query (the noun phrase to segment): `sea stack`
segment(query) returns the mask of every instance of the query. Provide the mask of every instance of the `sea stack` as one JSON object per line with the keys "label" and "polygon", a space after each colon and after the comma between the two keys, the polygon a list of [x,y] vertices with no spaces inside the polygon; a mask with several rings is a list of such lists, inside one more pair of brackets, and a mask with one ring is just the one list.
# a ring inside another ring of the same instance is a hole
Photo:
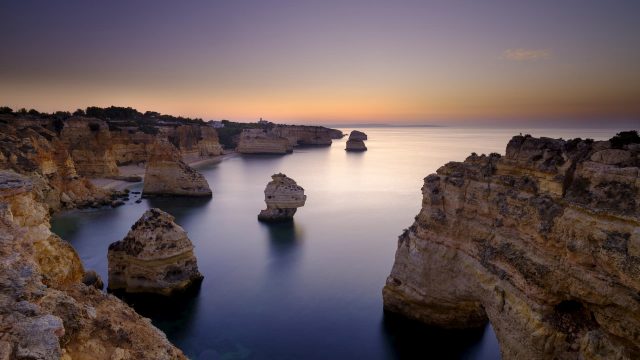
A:
{"label": "sea stack", "polygon": [[400,235],[394,265],[383,292],[385,310],[435,326],[446,328],[481,327],[490,322],[499,341],[503,359],[634,359],[640,355],[640,183],[638,179],[640,163],[640,139],[635,132],[624,132],[608,141],[570,140],[516,136],[507,144],[506,155],[471,155],[463,162],[449,162],[424,179],[422,207],[413,224]]}
{"label": "sea stack", "polygon": [[160,140],[154,144],[153,148],[146,165],[144,183],[142,192],[143,196],[179,196],[210,197],[212,192],[204,176],[192,168],[182,161],[179,151],[168,141]]}
{"label": "sea stack", "polygon": [[367,149],[364,143],[364,140],[367,140],[367,136],[365,133],[355,130],[353,130],[350,134],[348,139],[346,143],[346,151],[366,151]]}
{"label": "sea stack", "polygon": [[274,222],[291,221],[298,207],[304,206],[306,200],[306,196],[302,187],[297,185],[296,181],[288,177],[285,174],[280,173],[272,175],[272,181],[268,183],[265,189],[265,201],[267,205],[267,209],[261,211],[257,218],[261,221],[268,222]]}
{"label": "sea stack", "polygon": [[192,286],[198,284],[204,277],[198,272],[197,261],[193,252],[194,247],[183,228],[174,222],[174,217],[159,209],[153,208],[146,211],[140,219],[136,222],[123,240],[112,243],[108,250],[109,290],[119,290],[130,293],[147,293],[169,295],[186,290]]}

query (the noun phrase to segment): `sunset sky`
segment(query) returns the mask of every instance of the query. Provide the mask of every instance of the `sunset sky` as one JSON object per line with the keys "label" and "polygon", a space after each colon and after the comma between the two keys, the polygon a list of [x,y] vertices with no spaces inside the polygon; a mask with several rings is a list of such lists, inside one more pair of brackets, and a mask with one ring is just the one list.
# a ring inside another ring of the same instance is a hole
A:
{"label": "sunset sky", "polygon": [[208,119],[254,120],[261,117],[278,122],[298,123],[505,124],[522,122],[582,125],[613,123],[640,124],[640,0],[548,0],[526,1],[503,0],[381,1],[376,0],[144,1],[0,1],[0,105],[31,108],[46,111],[115,105]]}

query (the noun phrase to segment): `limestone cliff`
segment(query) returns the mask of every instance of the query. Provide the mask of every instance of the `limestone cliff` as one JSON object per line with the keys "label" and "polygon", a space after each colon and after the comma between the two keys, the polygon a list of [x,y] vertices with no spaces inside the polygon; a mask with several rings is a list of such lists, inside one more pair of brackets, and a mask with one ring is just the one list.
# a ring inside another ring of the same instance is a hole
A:
{"label": "limestone cliff", "polygon": [[86,179],[78,175],[75,163],[70,155],[67,146],[59,138],[55,132],[46,128],[47,123],[33,123],[0,119],[0,169],[9,169],[28,176],[33,183],[33,190],[39,201],[44,202],[54,211],[65,207],[69,208],[91,204],[96,202],[103,203],[110,201],[106,191],[96,188]]}
{"label": "limestone cliff", "polygon": [[259,221],[272,222],[291,221],[298,208],[304,206],[306,199],[303,188],[296,183],[296,181],[288,177],[285,174],[279,173],[272,176],[272,181],[268,183],[264,191],[267,208],[261,211],[258,216]]}
{"label": "limestone cliff", "polygon": [[185,231],[179,225],[174,222],[174,217],[159,209],[154,208],[146,211],[138,221],[132,226],[131,230],[123,240],[112,243],[109,247],[108,253],[109,273],[109,290],[121,290],[132,293],[155,293],[167,295],[185,290],[201,281],[203,277],[199,272],[197,266],[197,261],[193,252],[194,248]]}
{"label": "limestone cliff", "polygon": [[236,149],[239,153],[246,154],[284,154],[292,152],[293,146],[288,139],[266,130],[260,129],[246,129],[241,132],[238,145]]}
{"label": "limestone cliff", "polygon": [[332,145],[332,135],[335,136],[331,131],[332,129],[316,126],[288,125],[277,125],[271,130],[275,135],[286,138],[289,141],[291,146],[306,145]]}
{"label": "limestone cliff", "polygon": [[164,141],[159,141],[154,144],[152,152],[146,165],[144,183],[142,192],[144,196],[162,196],[166,195],[187,196],[211,196],[212,192],[204,176],[183,162],[179,152],[171,143]]}
{"label": "limestone cliff", "polygon": [[97,119],[76,117],[66,120],[60,133],[60,137],[67,147],[75,164],[76,169],[80,175],[91,177],[106,177],[118,175],[118,170],[112,148],[111,136],[107,125],[104,121]]}
{"label": "limestone cliff", "polygon": [[169,343],[164,334],[118,299],[80,283],[84,270],[74,249],[49,231],[49,218],[47,206],[38,200],[34,192],[34,185],[30,179],[11,171],[0,171],[0,359],[23,359],[40,360],[63,359],[184,359],[183,354]]}
{"label": "limestone cliff", "polygon": [[504,158],[497,154],[468,157],[464,162],[450,162],[424,180],[422,208],[411,227],[400,236],[394,265],[383,291],[385,309],[432,325],[450,328],[482,327],[489,320],[494,327],[504,359],[585,359],[638,358],[640,353],[640,217],[639,144],[617,144],[578,139],[567,141],[516,135],[509,143]]}

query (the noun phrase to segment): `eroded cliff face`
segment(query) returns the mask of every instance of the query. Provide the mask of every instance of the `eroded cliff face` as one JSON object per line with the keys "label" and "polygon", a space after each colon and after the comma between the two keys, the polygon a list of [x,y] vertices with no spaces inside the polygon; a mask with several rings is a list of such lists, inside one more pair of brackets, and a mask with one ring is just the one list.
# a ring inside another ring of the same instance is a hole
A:
{"label": "eroded cliff face", "polygon": [[293,146],[289,139],[276,134],[270,131],[261,129],[246,129],[241,132],[238,145],[236,149],[239,153],[246,154],[284,154],[292,152]]}
{"label": "eroded cliff face", "polygon": [[323,145],[327,146],[332,144],[332,138],[336,136],[335,132],[328,128],[313,126],[289,125],[277,125],[271,131],[278,136],[283,137],[289,140],[291,146],[306,145]]}
{"label": "eroded cliff face", "polygon": [[157,141],[164,140],[168,141],[176,147],[183,158],[204,157],[217,156],[222,154],[223,150],[220,144],[216,130],[209,126],[192,124],[194,125],[166,126],[157,126],[153,132],[146,133],[140,130],[136,127],[119,127],[111,131],[111,135],[113,146],[113,154],[118,165],[136,164],[146,162],[151,155],[154,145]]}
{"label": "eroded cliff face", "polygon": [[109,194],[105,191],[95,187],[86,179],[78,175],[75,163],[70,154],[67,145],[61,141],[55,132],[44,127],[47,123],[33,123],[18,121],[7,121],[3,123],[0,118],[0,169],[10,169],[19,173],[29,176],[33,184],[33,191],[39,201],[46,203],[52,211],[65,207],[69,208],[91,204],[95,202],[106,202]]}
{"label": "eroded cliff face", "polygon": [[505,359],[639,358],[640,354],[640,212],[639,144],[629,144],[613,150],[611,143],[575,140],[568,141],[517,136],[508,143],[506,155],[471,156],[463,162],[449,163],[424,179],[422,208],[412,226],[400,236],[394,265],[383,292],[385,310],[437,326],[449,328],[465,328],[483,326],[488,320],[493,325]]}
{"label": "eroded cliff face", "polygon": [[107,123],[99,119],[87,118],[72,118],[65,121],[60,134],[60,138],[66,145],[75,164],[78,174],[89,177],[104,177],[117,176],[119,172],[112,149],[111,135]]}
{"label": "eroded cliff face", "polygon": [[0,325],[0,359],[125,359],[129,358],[152,359],[184,359],[183,354],[169,343],[164,334],[118,299],[81,283],[84,272],[82,265],[73,248],[49,231],[49,211],[45,204],[37,200],[33,183],[29,178],[10,171],[0,171]]}

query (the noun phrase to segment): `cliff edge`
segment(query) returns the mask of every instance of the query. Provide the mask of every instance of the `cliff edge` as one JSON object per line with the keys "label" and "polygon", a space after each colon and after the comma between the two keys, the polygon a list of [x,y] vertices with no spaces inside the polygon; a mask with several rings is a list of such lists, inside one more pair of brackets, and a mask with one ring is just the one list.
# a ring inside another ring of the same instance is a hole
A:
{"label": "cliff edge", "polygon": [[383,292],[385,310],[436,326],[448,328],[466,328],[483,326],[490,321],[496,333],[504,359],[571,359],[638,358],[640,354],[640,139],[632,132],[625,132],[608,141],[570,140],[516,136],[507,144],[506,155],[472,155],[463,162],[450,162],[424,179],[422,208],[414,222],[399,238],[394,265]]}

